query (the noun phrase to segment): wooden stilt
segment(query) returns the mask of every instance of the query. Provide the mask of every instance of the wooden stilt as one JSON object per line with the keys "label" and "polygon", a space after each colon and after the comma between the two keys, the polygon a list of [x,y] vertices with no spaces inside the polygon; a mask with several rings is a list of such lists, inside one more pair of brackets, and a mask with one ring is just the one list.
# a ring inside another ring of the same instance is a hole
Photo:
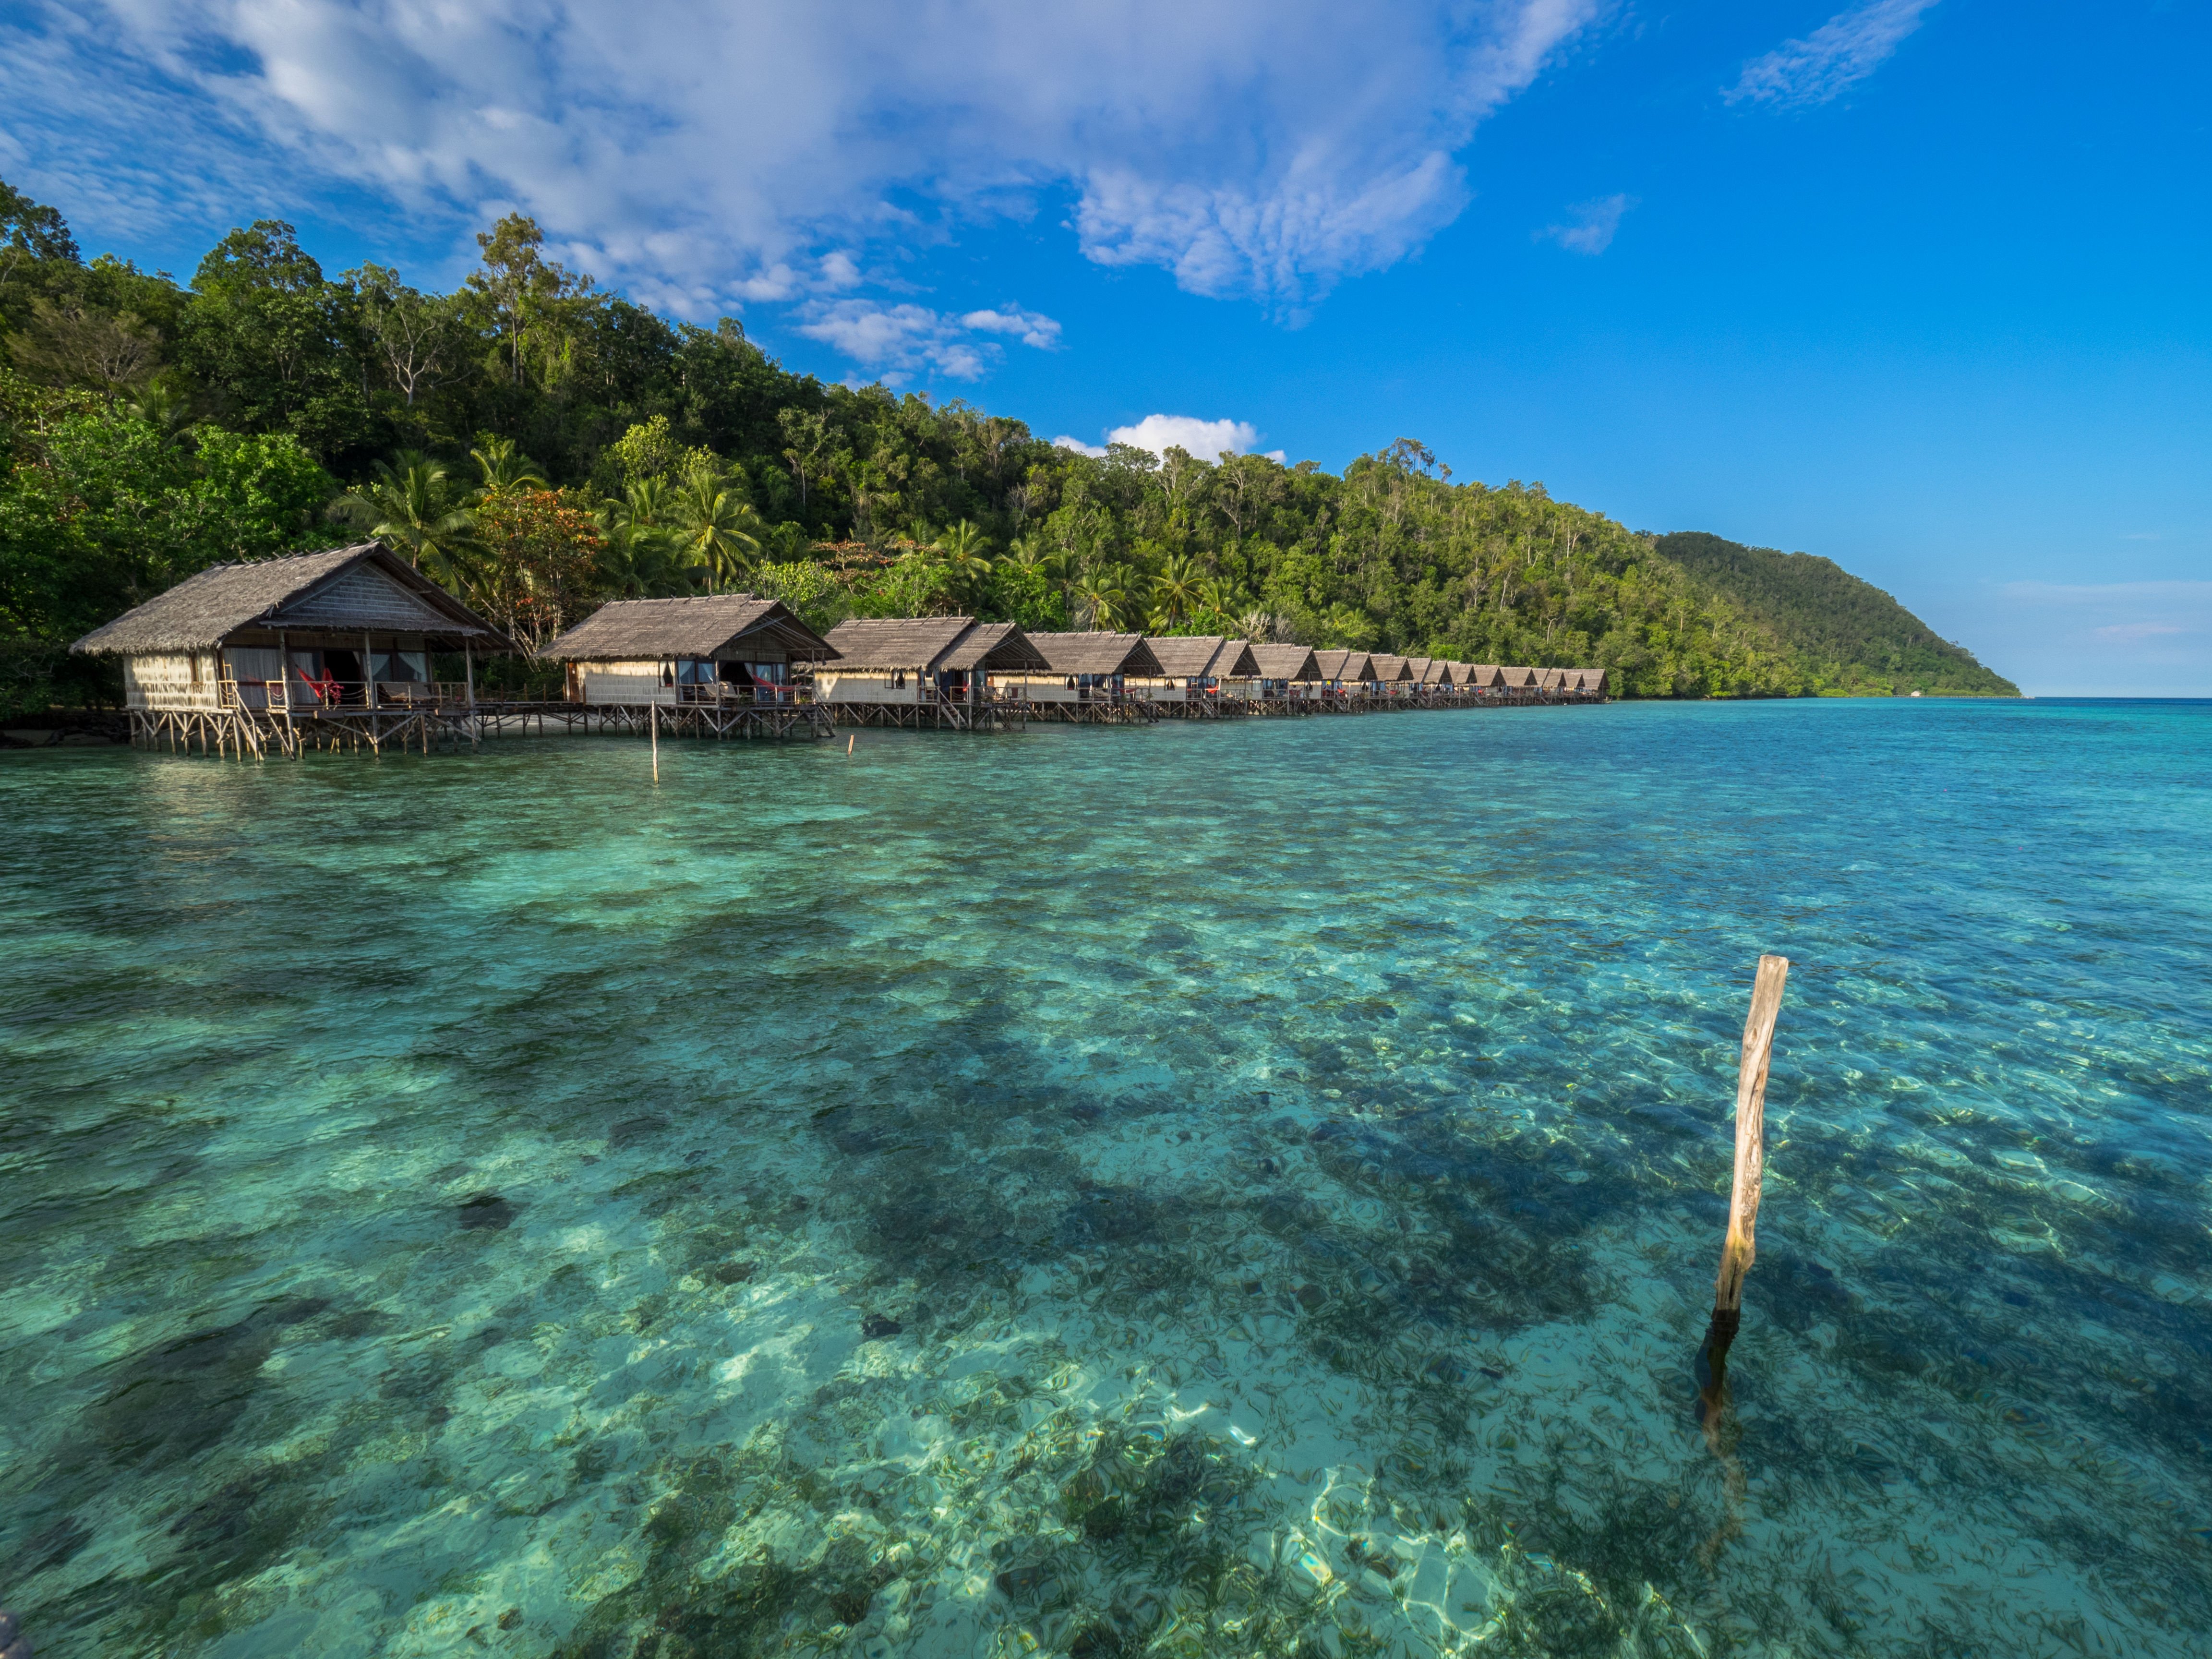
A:
{"label": "wooden stilt", "polygon": [[1765,1153],[1763,1109],[1775,1032],[1790,963],[1786,957],[1765,954],[1760,958],[1740,1056],[1734,1172],[1729,1222],[1716,1283],[1714,1308],[1698,1364],[1701,1413],[1709,1421],[1724,1401],[1726,1354],[1740,1327],[1742,1286],[1755,1255],[1755,1224],[1761,1196]]}

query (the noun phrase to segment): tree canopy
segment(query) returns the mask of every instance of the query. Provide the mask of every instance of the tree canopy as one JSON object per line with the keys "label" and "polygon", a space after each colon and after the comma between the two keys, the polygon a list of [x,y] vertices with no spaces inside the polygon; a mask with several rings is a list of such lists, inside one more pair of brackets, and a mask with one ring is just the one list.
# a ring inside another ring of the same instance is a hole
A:
{"label": "tree canopy", "polygon": [[1100,459],[1041,441],[1021,421],[878,385],[848,386],[787,371],[729,318],[712,328],[664,319],[548,258],[539,227],[511,215],[479,237],[480,264],[452,294],[422,291],[378,264],[330,276],[280,221],[258,221],[222,239],[185,284],[107,255],[85,264],[60,215],[0,185],[0,640],[33,658],[204,565],[378,533],[461,596],[496,611],[532,643],[611,597],[744,588],[785,598],[812,620],[959,610],[1028,625],[1233,634],[1490,662],[1605,666],[1628,696],[1793,696],[1846,686],[1852,658],[1809,623],[1829,589],[1792,606],[1533,483],[1458,482],[1425,445],[1404,437],[1332,475],[1312,463],[1114,447]]}

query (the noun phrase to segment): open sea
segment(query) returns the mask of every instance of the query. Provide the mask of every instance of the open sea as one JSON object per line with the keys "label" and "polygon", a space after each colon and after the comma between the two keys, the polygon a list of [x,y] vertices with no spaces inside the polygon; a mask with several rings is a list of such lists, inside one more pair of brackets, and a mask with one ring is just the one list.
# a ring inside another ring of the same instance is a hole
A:
{"label": "open sea", "polygon": [[[663,744],[658,787],[635,739],[511,739],[469,755],[240,763],[111,750],[11,755],[0,762],[0,1594],[44,1656],[2197,1656],[2212,1644],[2212,705],[1901,702],[1614,706],[951,737],[862,732],[857,749]],[[1701,1427],[1692,1375],[1727,1211],[1736,1048],[1759,953],[1792,958],[1768,1097],[1769,1173],[1726,1412]]]}

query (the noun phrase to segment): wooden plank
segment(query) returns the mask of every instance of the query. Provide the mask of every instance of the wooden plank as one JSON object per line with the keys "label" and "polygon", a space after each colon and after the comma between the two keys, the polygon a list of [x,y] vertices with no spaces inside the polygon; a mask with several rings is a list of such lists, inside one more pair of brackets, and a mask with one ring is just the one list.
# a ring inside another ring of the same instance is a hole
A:
{"label": "wooden plank", "polygon": [[1740,1054],[1734,1176],[1729,1224],[1716,1284],[1716,1311],[1740,1310],[1743,1283],[1755,1255],[1755,1224],[1760,1201],[1765,1157],[1763,1109],[1776,1027],[1790,963],[1781,956],[1761,956]]}

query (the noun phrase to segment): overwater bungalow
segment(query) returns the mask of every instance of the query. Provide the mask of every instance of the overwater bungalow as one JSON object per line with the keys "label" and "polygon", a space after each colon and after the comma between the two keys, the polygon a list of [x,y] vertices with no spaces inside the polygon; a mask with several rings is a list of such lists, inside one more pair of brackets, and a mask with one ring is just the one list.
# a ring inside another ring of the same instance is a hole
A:
{"label": "overwater bungalow", "polygon": [[1341,701],[1365,696],[1375,683],[1375,672],[1370,653],[1348,650],[1323,650],[1314,653],[1317,673],[1329,698]]}
{"label": "overwater bungalow", "polygon": [[740,594],[611,601],[553,641],[544,654],[565,665],[567,700],[592,706],[790,702],[795,700],[794,666],[822,662],[836,654],[829,643],[780,602]]}
{"label": "overwater bungalow", "polygon": [[[381,544],[372,541],[343,549],[208,568],[73,643],[75,653],[120,656],[133,740],[246,754],[300,754],[306,747],[414,745],[465,734],[475,702],[474,664],[477,655],[514,651],[509,638]],[[451,683],[434,679],[434,652],[459,654],[462,678]]]}
{"label": "overwater bungalow", "polygon": [[1212,665],[1212,675],[1221,698],[1241,702],[1250,702],[1259,697],[1262,683],[1259,665],[1249,641],[1237,639],[1224,641]]}
{"label": "overwater bungalow", "polygon": [[941,617],[848,620],[834,628],[826,641],[835,655],[814,673],[814,701],[837,719],[862,724],[942,725],[966,730],[995,718],[994,690],[1050,665],[1024,632],[1012,623],[985,623],[966,617]]}
{"label": "overwater bungalow", "polygon": [[1143,635],[1099,631],[1036,633],[1028,639],[1044,660],[1041,669],[1000,678],[999,683],[1025,700],[1035,713],[1047,719],[1092,720],[1150,717],[1149,696],[1131,691],[1130,682],[1154,683],[1167,678]]}
{"label": "overwater bungalow", "polygon": [[1418,684],[1418,677],[1413,669],[1411,658],[1377,653],[1370,657],[1376,696],[1394,699],[1405,699],[1413,696]]}
{"label": "overwater bungalow", "polygon": [[1533,697],[1538,690],[1539,677],[1536,670],[1528,667],[1506,666],[1499,671],[1499,688],[1506,696],[1517,700]]}
{"label": "overwater bungalow", "polygon": [[1303,700],[1316,692],[1322,681],[1316,654],[1310,648],[1294,644],[1255,644],[1249,647],[1258,674],[1255,695],[1261,700]]}
{"label": "overwater bungalow", "polygon": [[1216,636],[1146,636],[1145,642],[1163,671],[1158,678],[1130,678],[1129,693],[1174,708],[1217,704],[1222,697],[1237,696],[1231,686],[1249,686],[1259,674],[1246,641]]}
{"label": "overwater bungalow", "polygon": [[1457,679],[1462,690],[1478,696],[1490,696],[1498,695],[1503,690],[1503,669],[1492,665],[1461,665]]}

